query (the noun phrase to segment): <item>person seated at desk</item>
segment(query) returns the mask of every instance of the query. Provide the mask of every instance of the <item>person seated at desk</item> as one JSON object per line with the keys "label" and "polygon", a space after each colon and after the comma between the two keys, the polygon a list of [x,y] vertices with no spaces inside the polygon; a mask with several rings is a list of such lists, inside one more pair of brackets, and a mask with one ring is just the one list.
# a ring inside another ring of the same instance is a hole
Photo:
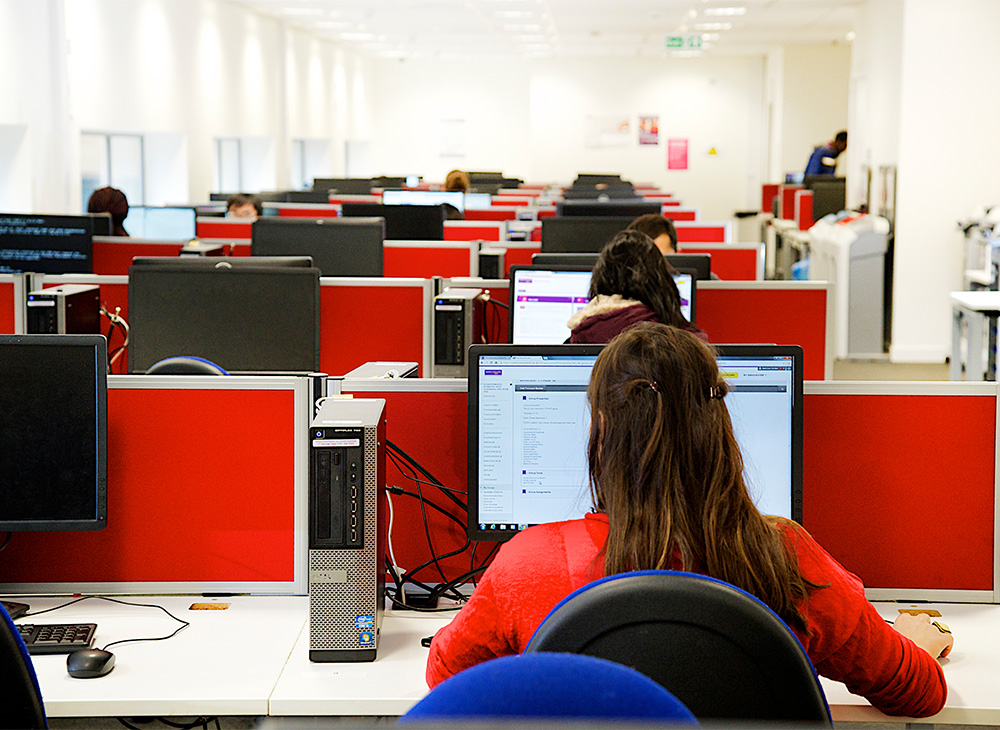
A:
{"label": "person seated at desk", "polygon": [[623,330],[641,321],[661,322],[688,330],[707,340],[703,332],[692,326],[682,315],[680,296],[668,264],[650,237],[636,230],[627,230],[619,233],[603,248],[592,272],[588,304],[573,315],[567,323],[571,331],[569,343],[606,343]]}
{"label": "person seated at desk", "polygon": [[662,254],[672,254],[677,253],[678,236],[676,228],[672,220],[660,214],[647,214],[638,217],[627,226],[626,230],[634,230],[644,233],[649,236]]}
{"label": "person seated at desk", "polygon": [[[444,191],[468,193],[470,188],[470,180],[468,174],[463,171],[455,169],[447,173],[444,186]],[[444,203],[445,209],[448,220],[464,220],[464,214],[457,208],[449,203]]]}
{"label": "person seated at desk", "polygon": [[928,617],[903,614],[890,627],[866,599],[861,581],[838,564],[799,524],[757,512],[743,478],[743,462],[725,403],[728,385],[720,375],[712,348],[688,332],[661,324],[640,323],[613,339],[596,360],[588,390],[591,418],[588,458],[594,512],[581,519],[535,526],[518,532],[500,550],[471,597],[452,622],[434,636],[426,669],[426,682],[432,687],[454,673],[490,658],[522,652],[539,624],[559,601],[574,590],[600,577],[634,570],[673,569],[705,574],[741,587],[771,607],[794,630],[819,674],[841,682],[886,714],[922,717],[936,714],[945,704],[947,689],[942,668],[935,659],[950,652],[953,638],[930,623]]}
{"label": "person seated at desk", "polygon": [[255,220],[259,217],[263,216],[263,204],[258,196],[242,193],[236,193],[228,197],[227,202],[226,217],[231,218],[237,218]]}
{"label": "person seated at desk", "polygon": [[88,213],[102,213],[106,212],[110,214],[112,223],[112,236],[129,236],[123,225],[125,219],[128,215],[129,209],[127,198],[121,190],[111,187],[103,187],[94,191],[89,198],[87,209]]}

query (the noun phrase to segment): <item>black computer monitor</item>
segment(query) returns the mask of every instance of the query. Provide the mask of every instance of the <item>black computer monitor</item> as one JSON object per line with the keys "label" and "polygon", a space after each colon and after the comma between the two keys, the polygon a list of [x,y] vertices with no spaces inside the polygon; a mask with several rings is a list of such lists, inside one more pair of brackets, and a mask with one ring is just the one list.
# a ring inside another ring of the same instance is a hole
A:
{"label": "black computer monitor", "polygon": [[136,257],[129,271],[129,306],[130,340],[128,359],[130,373],[143,373],[161,359],[190,354],[210,360],[232,373],[267,373],[313,372],[319,370],[320,315],[319,270],[312,267],[267,265],[267,258],[230,258],[220,262],[200,257],[176,258],[169,263]]}
{"label": "black computer monitor", "polygon": [[107,342],[101,335],[0,335],[0,359],[3,384],[0,390],[0,531],[101,530],[107,522]]}
{"label": "black computer monitor", "polygon": [[[569,318],[588,304],[591,279],[591,266],[553,266],[532,265],[510,267],[510,282],[508,338],[512,344],[558,344],[566,342],[572,332],[567,325]],[[696,292],[694,271],[684,270],[672,275],[681,301],[681,313],[690,323],[694,324],[696,309]]]}
{"label": "black computer monitor", "polygon": [[[531,525],[578,518],[592,509],[588,483],[587,452],[590,417],[586,394],[592,368],[602,345],[473,345],[469,351],[468,536],[474,540],[504,540]],[[802,521],[802,349],[794,346],[722,345],[717,347],[720,371],[731,389],[725,400],[744,460],[744,478],[755,503],[762,512]]]}
{"label": "black computer monitor", "polygon": [[373,184],[373,180],[369,178],[314,178],[313,189],[325,192],[331,191],[337,194],[344,195],[370,195]]}
{"label": "black computer monitor", "polygon": [[92,242],[96,219],[87,215],[78,216],[27,214],[0,214],[0,273],[24,273],[28,272],[46,274],[92,273]]}
{"label": "black computer monitor", "polygon": [[593,217],[574,216],[543,218],[542,228],[541,253],[565,253],[598,252],[619,232],[626,229],[630,221],[624,218],[611,216]]}
{"label": "black computer monitor", "polygon": [[113,232],[113,225],[110,214],[111,213],[105,212],[99,213],[89,213],[83,214],[92,219],[93,223],[93,236],[111,236]]}
{"label": "black computer monitor", "polygon": [[602,202],[594,200],[568,200],[558,201],[556,205],[557,216],[587,216],[591,217],[600,216],[627,217],[632,219],[651,214],[658,215],[662,214],[662,204],[657,202],[644,202],[640,200],[634,201],[630,199],[614,199]]}
{"label": "black computer monitor", "polygon": [[383,218],[279,218],[257,219],[252,225],[251,257],[266,256],[310,256],[323,276],[360,276],[381,277],[383,273],[383,245],[385,226]]}
{"label": "black computer monitor", "polygon": [[294,203],[323,204],[329,204],[329,191],[324,189],[316,189],[312,190],[297,190],[287,191],[285,195],[285,202]]}
{"label": "black computer monitor", "polygon": [[602,185],[600,186],[581,186],[570,188],[564,191],[563,196],[565,200],[581,200],[602,201],[618,199],[625,201],[638,202],[642,200],[641,196],[637,195],[631,185]]}
{"label": "black computer monitor", "polygon": [[131,206],[123,224],[126,231],[132,237],[155,240],[177,240],[188,241],[196,237],[196,209],[192,206],[181,207],[175,206]]}
{"label": "black computer monitor", "polygon": [[386,205],[375,203],[342,203],[342,216],[347,217],[380,217],[386,219],[386,240],[444,240],[444,224],[446,217],[446,208],[442,205],[419,206],[415,205]]}
{"label": "black computer monitor", "polygon": [[813,219],[818,220],[826,215],[838,213],[846,209],[846,178],[829,175],[810,175],[803,178],[804,188],[813,192]]}
{"label": "black computer monitor", "polygon": [[[697,280],[709,280],[711,276],[711,254],[674,253],[664,255],[670,265],[677,270],[691,270]],[[532,264],[547,266],[585,266],[592,269],[599,257],[599,253],[538,253],[532,255]]]}

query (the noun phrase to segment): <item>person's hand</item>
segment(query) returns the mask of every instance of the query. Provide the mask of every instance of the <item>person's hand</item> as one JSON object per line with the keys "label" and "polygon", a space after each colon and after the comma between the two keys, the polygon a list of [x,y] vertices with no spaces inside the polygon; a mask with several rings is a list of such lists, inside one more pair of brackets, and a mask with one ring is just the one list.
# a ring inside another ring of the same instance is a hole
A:
{"label": "person's hand", "polygon": [[952,634],[943,631],[933,624],[928,614],[916,614],[900,613],[895,620],[893,627],[896,631],[908,638],[935,658],[944,658],[951,652],[954,641]]}

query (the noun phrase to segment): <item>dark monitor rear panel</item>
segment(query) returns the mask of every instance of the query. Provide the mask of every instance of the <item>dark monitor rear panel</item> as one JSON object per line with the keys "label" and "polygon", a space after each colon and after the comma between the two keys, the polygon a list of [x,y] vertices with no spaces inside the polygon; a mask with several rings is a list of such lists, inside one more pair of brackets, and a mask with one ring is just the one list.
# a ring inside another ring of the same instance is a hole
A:
{"label": "dark monitor rear panel", "polygon": [[273,218],[256,220],[253,224],[251,250],[252,256],[310,256],[323,276],[356,276],[379,277],[383,276],[383,241],[385,237],[385,224],[382,218],[346,218],[293,219]]}

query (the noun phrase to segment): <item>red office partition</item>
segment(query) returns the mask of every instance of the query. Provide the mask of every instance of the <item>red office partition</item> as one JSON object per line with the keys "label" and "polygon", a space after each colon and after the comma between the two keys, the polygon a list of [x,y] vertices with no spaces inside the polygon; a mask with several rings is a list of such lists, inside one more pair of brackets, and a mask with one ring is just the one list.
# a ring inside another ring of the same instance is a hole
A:
{"label": "red office partition", "polygon": [[697,286],[696,323],[708,336],[712,343],[765,343],[802,346],[804,353],[804,376],[806,380],[822,380],[832,376],[832,338],[831,318],[832,297],[829,284],[825,282],[753,282],[699,281]]}
{"label": "red office partition", "polygon": [[[501,246],[506,249],[504,265],[508,275],[511,266],[518,265],[531,265],[533,254],[540,253],[540,243],[531,242],[506,242]],[[536,229],[540,232],[540,228]]]}
{"label": "red office partition", "polygon": [[669,206],[665,207],[661,206],[663,215],[669,218],[675,222],[694,222],[699,220],[698,209],[675,207]]}
{"label": "red office partition", "polygon": [[466,221],[505,221],[517,219],[517,208],[500,206],[488,209],[467,209],[464,214]]}
{"label": "red office partition", "polygon": [[431,278],[435,276],[448,277],[478,275],[478,244],[474,242],[400,241],[386,241],[383,246],[383,275],[388,277]]}
{"label": "red office partition", "polygon": [[764,184],[762,187],[761,212],[767,214],[772,213],[773,203],[774,198],[779,195],[780,185],[776,184]]}
{"label": "red office partition", "polygon": [[298,519],[304,524],[308,398],[306,378],[131,376],[109,378],[108,411],[108,520],[104,531],[19,533],[3,553],[3,591],[130,593],[223,591],[301,593],[307,586],[304,573],[305,539],[295,531]]}
{"label": "red office partition", "polygon": [[213,217],[198,217],[196,221],[196,234],[199,239],[203,240],[207,238],[224,239],[244,239],[249,240],[252,236],[252,221],[244,219]]}
{"label": "red office partition", "polygon": [[156,241],[122,237],[95,237],[93,243],[93,272],[98,275],[127,275],[134,256],[178,256],[182,248],[187,244],[183,241]]}
{"label": "red office partition", "polygon": [[795,192],[794,205],[794,219],[796,222],[799,230],[808,230],[814,224],[813,213],[814,192],[810,190],[799,190]]}
{"label": "red office partition", "polygon": [[425,279],[321,277],[321,370],[331,375],[342,375],[370,361],[399,361],[419,363],[421,374],[430,372],[431,359],[431,282]]}
{"label": "red office partition", "polygon": [[804,407],[804,526],[845,567],[860,576],[875,598],[997,601],[996,568],[996,385],[965,383],[826,383],[807,383]]}
{"label": "red office partition", "polygon": [[341,209],[340,205],[304,204],[284,203],[286,204],[278,204],[277,208],[279,217],[301,217],[312,218],[339,217]]}
{"label": "red office partition", "polygon": [[0,274],[0,334],[15,334],[17,329],[16,323],[19,297],[23,298],[23,285],[19,283],[21,279],[9,274]]}
{"label": "red office partition", "polygon": [[464,221],[446,221],[444,229],[444,241],[473,241],[480,240],[494,242],[502,241],[505,227],[503,222],[477,221],[462,220]]}
{"label": "red office partition", "polygon": [[492,206],[500,206],[527,207],[532,203],[533,198],[526,196],[502,195],[502,196],[494,196],[491,202]]}
{"label": "red office partition", "polygon": [[[715,222],[704,222],[682,221],[675,220],[679,244],[690,243],[731,243],[731,225],[729,221]],[[668,218],[672,216],[665,212]]]}
{"label": "red office partition", "polygon": [[680,243],[678,249],[680,253],[707,253],[712,256],[711,265],[711,272],[723,280],[746,281],[754,281],[762,278],[760,244],[710,244]]}
{"label": "red office partition", "polygon": [[789,219],[794,215],[794,204],[796,191],[801,190],[803,186],[791,184],[781,185],[779,189],[780,201],[780,208],[778,218]]}

